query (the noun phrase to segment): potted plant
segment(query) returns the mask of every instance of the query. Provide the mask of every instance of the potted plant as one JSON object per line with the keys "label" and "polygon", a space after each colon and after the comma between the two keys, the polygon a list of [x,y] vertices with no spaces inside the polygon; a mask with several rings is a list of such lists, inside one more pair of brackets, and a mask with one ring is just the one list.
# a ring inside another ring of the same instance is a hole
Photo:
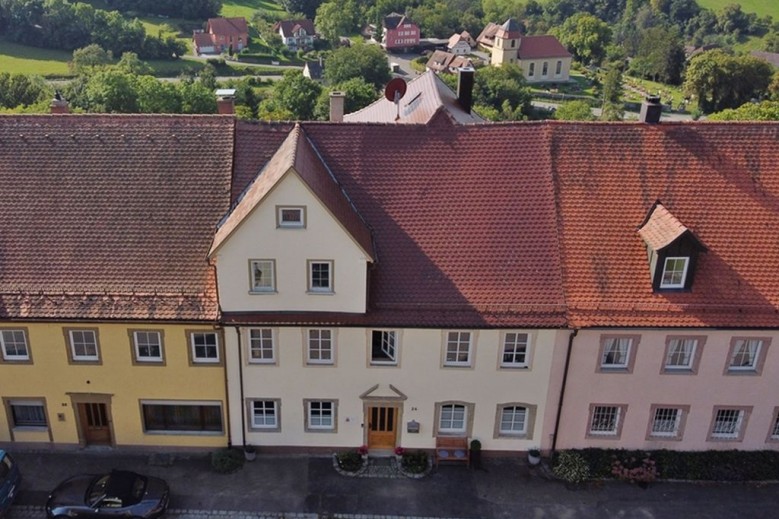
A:
{"label": "potted plant", "polygon": [[481,469],[481,442],[477,439],[473,439],[470,443],[470,461],[474,469]]}
{"label": "potted plant", "polygon": [[246,460],[249,461],[253,461],[256,457],[256,449],[253,445],[247,444],[244,447],[244,455]]}
{"label": "potted plant", "polygon": [[540,464],[541,460],[541,452],[539,448],[534,447],[529,449],[527,454],[528,458],[529,465],[534,466]]}
{"label": "potted plant", "polygon": [[394,450],[395,457],[398,463],[401,463],[405,450],[402,446],[397,446]]}
{"label": "potted plant", "polygon": [[357,450],[358,454],[362,457],[363,460],[367,459],[369,449],[367,445],[361,445]]}

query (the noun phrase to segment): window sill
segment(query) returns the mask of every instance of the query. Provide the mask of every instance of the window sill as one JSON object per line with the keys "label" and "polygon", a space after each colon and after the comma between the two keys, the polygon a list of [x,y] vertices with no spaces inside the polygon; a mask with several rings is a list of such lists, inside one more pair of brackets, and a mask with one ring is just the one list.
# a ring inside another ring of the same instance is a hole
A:
{"label": "window sill", "polygon": [[280,433],[281,431],[282,430],[278,427],[268,428],[262,428],[250,427],[248,432],[253,433]]}
{"label": "window sill", "polygon": [[306,293],[309,295],[335,295],[335,292],[331,290],[332,291],[326,291],[308,290]]}
{"label": "window sill", "polygon": [[306,434],[307,433],[317,433],[315,434],[326,433],[333,434],[337,432],[335,429],[305,429]]}
{"label": "window sill", "polygon": [[757,376],[761,374],[755,368],[744,369],[738,369],[728,368],[725,373],[726,375],[745,376]]}
{"label": "window sill", "polygon": [[249,289],[248,294],[253,296],[258,295],[262,296],[263,295],[274,295],[278,294],[278,291],[274,290],[250,290]]}
{"label": "window sill", "polygon": [[446,363],[442,365],[442,368],[467,369],[472,368],[472,364],[446,364]]}
{"label": "window sill", "polygon": [[713,442],[731,442],[729,443],[738,442],[742,442],[742,438],[738,437],[729,438],[727,437],[709,437],[706,441]]}
{"label": "window sill", "polygon": [[370,367],[398,367],[398,362],[396,361],[377,361],[371,360],[370,363]]}
{"label": "window sill", "polygon": [[32,360],[29,358],[4,358],[0,359],[0,364],[33,364]]}
{"label": "window sill", "polygon": [[528,365],[524,365],[516,364],[515,365],[509,364],[501,364],[500,367],[501,369],[510,370],[529,370],[529,366]]}
{"label": "window sill", "polygon": [[48,432],[49,429],[48,426],[15,426],[11,428],[15,432]]}
{"label": "window sill", "polygon": [[262,366],[276,366],[278,363],[274,360],[249,360],[248,363],[249,365]]}
{"label": "window sill", "polygon": [[691,368],[672,368],[664,367],[662,374],[681,375],[693,375],[697,374],[697,371]]}

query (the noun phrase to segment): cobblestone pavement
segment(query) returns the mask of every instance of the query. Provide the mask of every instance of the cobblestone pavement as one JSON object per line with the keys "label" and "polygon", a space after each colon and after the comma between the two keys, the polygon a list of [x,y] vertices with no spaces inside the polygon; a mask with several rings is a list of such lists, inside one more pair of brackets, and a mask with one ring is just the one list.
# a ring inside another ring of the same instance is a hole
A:
{"label": "cobblestone pavement", "polygon": [[359,477],[347,477],[335,471],[332,455],[319,457],[262,455],[232,474],[218,474],[211,470],[207,455],[144,455],[119,451],[17,452],[15,456],[24,476],[19,496],[6,519],[41,519],[45,517],[43,506],[50,490],[65,478],[78,473],[99,473],[117,467],[167,479],[171,488],[171,508],[164,517],[170,519],[388,519],[413,518],[522,519],[774,519],[779,518],[779,484],[699,484],[658,482],[646,490],[620,482],[594,482],[579,490],[571,490],[551,479],[543,468],[530,468],[520,459],[485,460],[481,469],[450,465],[433,468],[427,476],[420,479],[400,478],[394,458],[371,464]]}

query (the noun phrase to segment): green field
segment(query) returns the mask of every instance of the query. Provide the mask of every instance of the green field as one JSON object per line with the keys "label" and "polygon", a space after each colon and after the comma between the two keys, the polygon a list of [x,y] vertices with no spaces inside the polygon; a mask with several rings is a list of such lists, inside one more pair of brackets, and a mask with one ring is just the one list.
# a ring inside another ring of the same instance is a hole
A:
{"label": "green field", "polygon": [[268,0],[226,0],[223,3],[220,13],[222,17],[243,17],[250,21],[255,11],[260,9],[277,14],[281,19],[286,15],[286,11],[278,3]]}
{"label": "green field", "polygon": [[737,3],[741,5],[742,11],[749,13],[755,13],[760,16],[764,16],[768,15],[772,16],[775,21],[779,20],[779,3],[775,0],[697,0],[697,3],[702,7],[717,11],[729,4]]}
{"label": "green field", "polygon": [[0,71],[19,74],[31,74],[51,76],[66,76],[70,74],[67,63],[72,56],[72,52],[25,46],[5,41],[0,41]]}

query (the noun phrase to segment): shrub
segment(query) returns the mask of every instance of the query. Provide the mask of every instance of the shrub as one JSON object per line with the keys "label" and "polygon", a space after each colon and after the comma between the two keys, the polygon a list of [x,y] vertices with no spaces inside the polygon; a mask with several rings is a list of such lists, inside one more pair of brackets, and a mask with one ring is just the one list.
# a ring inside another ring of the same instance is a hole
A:
{"label": "shrub", "polygon": [[553,468],[553,472],[555,476],[569,483],[580,483],[590,479],[590,471],[587,462],[583,456],[577,452],[571,451],[562,451],[559,455]]}
{"label": "shrub", "polygon": [[240,450],[231,448],[226,448],[215,451],[211,453],[211,465],[214,471],[219,473],[226,474],[234,472],[242,467],[245,460],[243,453]]}
{"label": "shrub", "polygon": [[618,479],[632,483],[650,483],[656,480],[658,474],[656,464],[651,458],[648,452],[644,457],[640,458],[633,457],[626,459],[620,459],[613,455],[611,474]]}
{"label": "shrub", "polygon": [[343,452],[336,455],[338,464],[343,471],[350,472],[356,472],[362,468],[363,464],[362,455],[357,451],[351,450],[349,451]]}
{"label": "shrub", "polygon": [[428,469],[428,454],[424,451],[408,452],[407,450],[403,455],[401,463],[402,468],[407,472],[413,474],[419,474]]}

